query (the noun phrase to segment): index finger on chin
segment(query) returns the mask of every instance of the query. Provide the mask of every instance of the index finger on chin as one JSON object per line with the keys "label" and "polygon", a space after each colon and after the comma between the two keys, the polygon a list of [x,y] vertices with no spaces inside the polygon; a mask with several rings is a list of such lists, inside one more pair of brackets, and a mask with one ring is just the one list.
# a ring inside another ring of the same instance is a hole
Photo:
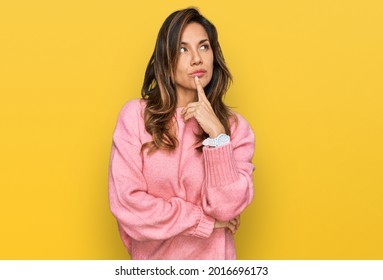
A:
{"label": "index finger on chin", "polygon": [[195,76],[194,80],[196,85],[198,97],[198,101],[201,101],[201,99],[206,99],[206,96],[201,83],[198,77],[199,76]]}

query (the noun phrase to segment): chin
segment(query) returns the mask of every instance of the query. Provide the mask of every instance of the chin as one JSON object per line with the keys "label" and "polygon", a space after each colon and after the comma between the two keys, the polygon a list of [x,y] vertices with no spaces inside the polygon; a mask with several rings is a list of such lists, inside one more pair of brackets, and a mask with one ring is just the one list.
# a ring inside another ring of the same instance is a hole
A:
{"label": "chin", "polygon": [[207,77],[203,76],[205,77],[200,78],[201,83],[203,88],[205,88],[210,82],[212,77]]}

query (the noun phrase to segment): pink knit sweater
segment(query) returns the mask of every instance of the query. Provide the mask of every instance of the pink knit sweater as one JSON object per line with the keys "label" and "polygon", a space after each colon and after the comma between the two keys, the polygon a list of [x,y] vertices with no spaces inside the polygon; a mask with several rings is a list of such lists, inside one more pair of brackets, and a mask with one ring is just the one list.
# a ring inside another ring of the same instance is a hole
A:
{"label": "pink knit sweater", "polygon": [[255,168],[251,162],[254,150],[254,135],[248,123],[238,114],[238,125],[233,122],[231,126],[231,143],[217,148],[204,148],[202,153],[195,150],[194,144],[196,140],[194,132],[198,132],[199,126],[194,117],[185,123],[180,114],[182,108],[177,108],[176,118],[178,125],[178,135],[179,145],[174,152],[157,151],[150,155],[140,153],[142,144],[152,140],[152,136],[145,131],[143,112],[146,102],[140,98],[129,102],[122,108],[114,131],[109,174],[109,190],[110,208],[118,223],[122,240],[133,259],[236,259],[233,236],[225,229],[214,229],[215,220],[228,221],[242,212],[249,204],[253,197],[252,173]]}

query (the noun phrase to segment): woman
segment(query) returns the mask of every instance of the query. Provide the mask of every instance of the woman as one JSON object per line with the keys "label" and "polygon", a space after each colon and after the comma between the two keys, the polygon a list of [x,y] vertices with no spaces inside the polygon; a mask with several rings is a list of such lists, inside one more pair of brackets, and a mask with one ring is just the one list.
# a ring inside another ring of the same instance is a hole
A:
{"label": "woman", "polygon": [[233,235],[239,227],[239,215],[251,201],[253,196],[252,174],[254,167],[251,162],[254,150],[254,135],[248,123],[239,115],[234,113],[223,103],[222,99],[231,80],[231,75],[225,64],[219,44],[215,27],[195,9],[185,9],[173,13],[166,19],[159,32],[154,52],[148,64],[142,90],[142,99],[131,100],[121,110],[114,133],[109,175],[109,195],[111,211],[117,220],[121,237],[132,259],[236,259]]}

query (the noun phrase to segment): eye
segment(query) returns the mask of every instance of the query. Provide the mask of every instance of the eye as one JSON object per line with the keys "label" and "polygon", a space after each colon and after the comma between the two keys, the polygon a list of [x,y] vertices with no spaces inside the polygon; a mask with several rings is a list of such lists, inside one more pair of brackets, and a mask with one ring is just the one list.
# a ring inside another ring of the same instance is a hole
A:
{"label": "eye", "polygon": [[185,52],[188,50],[184,47],[181,47],[180,50],[181,53]]}
{"label": "eye", "polygon": [[208,50],[209,49],[209,45],[208,44],[204,44],[203,46],[202,44],[200,48],[204,50]]}

